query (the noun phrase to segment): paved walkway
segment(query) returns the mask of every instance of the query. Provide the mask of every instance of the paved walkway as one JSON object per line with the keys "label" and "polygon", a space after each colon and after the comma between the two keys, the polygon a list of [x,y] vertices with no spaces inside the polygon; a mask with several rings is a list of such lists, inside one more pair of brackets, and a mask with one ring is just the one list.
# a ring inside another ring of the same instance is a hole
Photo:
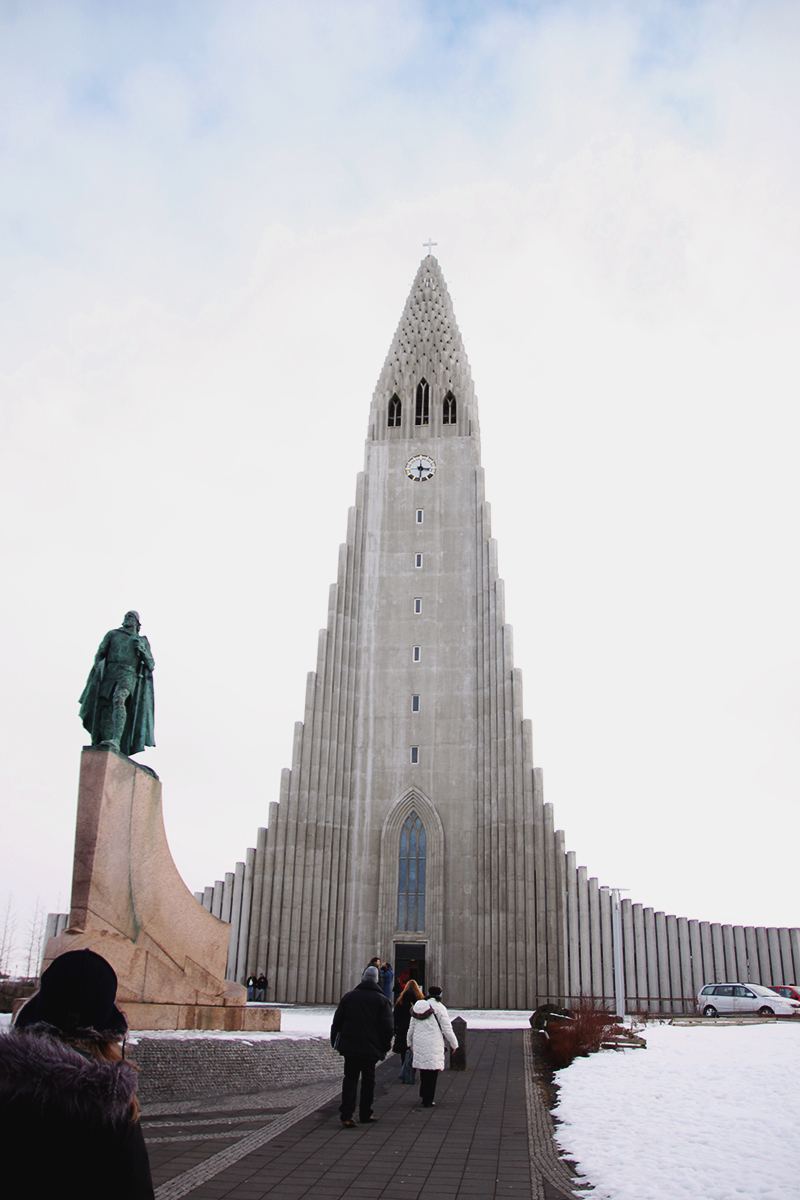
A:
{"label": "paved walkway", "polygon": [[435,1109],[420,1110],[418,1088],[397,1084],[398,1059],[394,1055],[378,1069],[375,1108],[378,1123],[345,1130],[341,1125],[338,1109],[340,1087],[327,1083],[261,1096],[236,1097],[203,1104],[188,1102],[148,1106],[143,1121],[158,1200],[230,1198],[234,1200],[329,1200],[416,1200],[423,1195],[441,1200],[492,1200],[496,1197],[523,1197],[527,1200],[562,1200],[573,1195],[574,1180],[556,1154],[546,1102],[534,1078],[526,1031],[469,1031],[467,1072],[444,1071],[439,1077]]}

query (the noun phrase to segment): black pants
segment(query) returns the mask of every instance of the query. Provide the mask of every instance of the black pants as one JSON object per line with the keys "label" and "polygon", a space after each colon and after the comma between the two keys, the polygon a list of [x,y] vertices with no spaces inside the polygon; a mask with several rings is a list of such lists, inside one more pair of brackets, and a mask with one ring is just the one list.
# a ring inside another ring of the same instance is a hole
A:
{"label": "black pants", "polygon": [[358,1057],[344,1055],[344,1076],[342,1088],[342,1100],[339,1110],[343,1120],[351,1119],[355,1111],[359,1077],[361,1081],[359,1108],[359,1117],[362,1122],[367,1120],[372,1114],[375,1080],[375,1061]]}
{"label": "black pants", "polygon": [[420,1069],[420,1093],[421,1101],[423,1106],[429,1106],[433,1104],[439,1072],[438,1070],[424,1070]]}

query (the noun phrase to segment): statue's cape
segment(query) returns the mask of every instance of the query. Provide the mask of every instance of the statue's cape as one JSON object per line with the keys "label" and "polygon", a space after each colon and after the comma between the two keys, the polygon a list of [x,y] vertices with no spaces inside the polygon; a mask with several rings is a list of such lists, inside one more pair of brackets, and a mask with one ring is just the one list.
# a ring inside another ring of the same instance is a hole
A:
{"label": "statue's cape", "polygon": [[80,707],[80,717],[86,731],[93,735],[96,709],[98,704],[100,688],[104,674],[105,660],[101,660],[93,666],[79,701]]}
{"label": "statue's cape", "polygon": [[129,712],[133,712],[133,718],[127,721],[121,742],[121,752],[127,755],[135,754],[141,751],[147,746],[155,746],[154,733],[154,691],[152,674],[144,667],[138,681],[136,692],[129,702]]}
{"label": "statue's cape", "polygon": [[[121,753],[128,755],[139,753],[147,746],[155,746],[154,735],[154,692],[152,675],[145,664],[141,663],[135,691],[127,702],[128,717],[120,744]],[[101,659],[93,666],[80,699],[80,717],[85,728],[94,740],[95,728],[100,699],[100,690],[105,668],[105,659]]]}

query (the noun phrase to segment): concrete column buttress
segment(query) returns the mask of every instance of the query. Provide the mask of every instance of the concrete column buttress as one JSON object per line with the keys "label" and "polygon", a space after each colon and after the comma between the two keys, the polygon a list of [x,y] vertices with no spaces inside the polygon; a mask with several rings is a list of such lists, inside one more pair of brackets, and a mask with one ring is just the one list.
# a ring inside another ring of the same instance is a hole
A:
{"label": "concrete column buttress", "polygon": [[703,962],[703,952],[699,922],[693,918],[688,921],[691,960],[692,994],[695,998],[700,991],[706,981]]}
{"label": "concrete column buttress", "polygon": [[240,926],[239,933],[239,942],[237,954],[237,981],[242,976],[246,979],[255,967],[248,962],[249,929],[251,913],[252,886],[256,851],[253,846],[246,850]]}
{"label": "concrete column buttress", "polygon": [[578,897],[578,875],[575,851],[570,851],[567,855],[567,894],[568,966],[566,993],[566,1006],[571,1006],[580,995],[580,927]]}
{"label": "concrete column buttress", "polygon": [[600,887],[599,893],[601,928],[602,993],[602,999],[605,1006],[611,1006],[611,1012],[615,1007],[613,938],[611,904],[611,894],[608,887]]}
{"label": "concrete column buttress", "polygon": [[658,962],[658,995],[662,1012],[672,1012],[670,984],[669,961],[669,948],[667,936],[666,918],[664,912],[655,912],[655,925]]}
{"label": "concrete column buttress", "polygon": [[636,968],[636,989],[629,994],[637,996],[637,1006],[639,1011],[647,1011],[648,986],[647,969],[647,955],[643,907],[641,903],[633,903],[632,907]]}
{"label": "concrete column buttress", "polygon": [[746,927],[744,928],[748,966],[748,982],[761,983],[762,981],[759,959],[758,943],[755,927]]}
{"label": "concrete column buttress", "polygon": [[769,948],[770,966],[770,985],[779,985],[784,983],[781,959],[779,935],[777,928],[769,927],[767,930],[767,936]]}
{"label": "concrete column buttress", "polygon": [[768,933],[766,927],[757,927],[755,932],[758,949],[759,969],[761,977],[761,983],[766,986],[770,986],[772,981],[772,966],[770,961]]}
{"label": "concrete column buttress", "polygon": [[588,882],[590,938],[591,976],[591,987],[590,996],[596,1001],[601,1001],[603,993],[602,958],[602,936],[599,895],[599,885],[596,877],[591,877]]}
{"label": "concrete column buttress", "polygon": [[627,898],[621,901],[621,914],[623,937],[624,967],[626,1006],[629,1012],[637,1007],[636,944],[634,931],[633,908],[631,900]]}
{"label": "concrete column buttress", "polygon": [[646,952],[648,999],[648,1011],[657,1013],[660,1009],[660,998],[657,945],[656,938],[655,914],[652,908],[648,907],[643,910]]}
{"label": "concrete column buttress", "polygon": [[682,998],[681,968],[680,952],[677,918],[669,913],[666,918],[666,928],[668,951],[671,1009],[672,1013],[679,1013],[683,1011]]}
{"label": "concrete column buttress", "polygon": [[592,993],[591,946],[591,932],[588,877],[588,869],[584,866],[578,866],[578,891],[580,934],[580,995],[574,999],[582,997],[590,997]]}
{"label": "concrete column buttress", "polygon": [[683,1007],[682,1011],[688,1015],[695,1012],[694,996],[695,992],[692,971],[692,959],[689,929],[689,922],[687,918],[678,918],[677,925],[679,948],[681,998],[683,1002]]}

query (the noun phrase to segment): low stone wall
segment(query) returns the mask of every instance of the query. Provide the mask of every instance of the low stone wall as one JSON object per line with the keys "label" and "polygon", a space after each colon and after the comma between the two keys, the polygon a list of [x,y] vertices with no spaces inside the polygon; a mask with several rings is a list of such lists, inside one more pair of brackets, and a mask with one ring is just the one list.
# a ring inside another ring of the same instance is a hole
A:
{"label": "low stone wall", "polygon": [[151,1038],[139,1034],[136,1046],[130,1046],[128,1056],[140,1069],[138,1093],[143,1104],[217,1096],[243,1095],[339,1078],[342,1071],[342,1058],[332,1049],[326,1037],[297,1040],[281,1039],[249,1042],[237,1039],[207,1038]]}

